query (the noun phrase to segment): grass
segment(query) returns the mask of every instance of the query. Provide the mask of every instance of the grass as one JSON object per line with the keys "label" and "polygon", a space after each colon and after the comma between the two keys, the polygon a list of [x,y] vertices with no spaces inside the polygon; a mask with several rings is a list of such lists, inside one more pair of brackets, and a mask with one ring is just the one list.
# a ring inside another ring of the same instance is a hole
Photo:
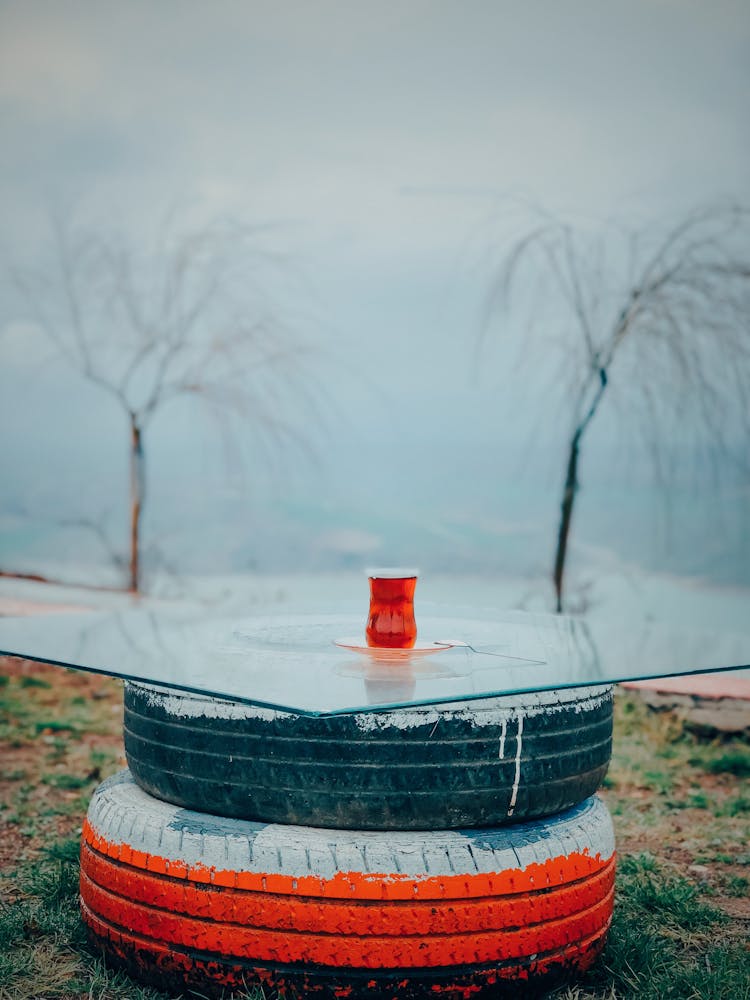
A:
{"label": "grass", "polygon": [[91,780],[87,778],[82,778],[76,775],[64,773],[58,774],[46,774],[42,776],[42,781],[57,788],[68,790],[78,790],[87,787]]}
{"label": "grass", "polygon": [[78,908],[78,838],[71,838],[50,844],[33,864],[28,862],[15,873],[12,898],[0,904],[0,1000],[35,1000],[39,998],[97,998],[101,1000],[161,1000],[165,995],[134,984],[127,976],[110,971],[87,947]]}
{"label": "grass", "polygon": [[[553,994],[556,1000],[750,1000],[750,959],[746,932],[750,918],[750,803],[741,786],[750,758],[750,746],[739,740],[706,742],[684,731],[677,716],[655,713],[633,698],[618,694],[613,761],[602,793],[615,819],[619,860],[616,902],[611,934],[599,962],[573,986]],[[163,1000],[167,997],[105,967],[87,945],[78,910],[78,835],[90,795],[97,782],[122,766],[121,691],[116,682],[37,666],[33,674],[0,674],[0,1000]],[[261,994],[250,991],[244,997],[261,1000]]]}
{"label": "grass", "polygon": [[627,998],[642,1000],[748,1000],[750,996],[750,959],[746,942],[731,927],[730,918],[721,910],[701,900],[699,888],[687,879],[670,874],[651,854],[625,857],[620,863],[618,875],[618,894],[611,932],[602,959],[577,988],[558,992],[559,1000],[617,1000]]}
{"label": "grass", "polygon": [[[727,753],[723,753],[708,763],[708,770],[715,774],[731,774],[739,778],[750,777],[750,749],[739,748]],[[696,762],[700,767],[700,759],[693,758]]]}

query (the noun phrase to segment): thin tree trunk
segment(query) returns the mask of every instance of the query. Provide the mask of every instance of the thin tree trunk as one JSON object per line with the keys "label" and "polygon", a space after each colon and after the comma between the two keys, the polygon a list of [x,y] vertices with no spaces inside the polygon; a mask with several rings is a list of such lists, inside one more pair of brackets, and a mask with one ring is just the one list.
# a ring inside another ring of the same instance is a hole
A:
{"label": "thin tree trunk", "polygon": [[561,613],[563,609],[562,595],[563,591],[563,581],[568,541],[575,498],[579,486],[577,473],[580,445],[583,435],[597,410],[608,384],[607,368],[602,367],[596,373],[598,384],[588,411],[583,419],[576,427],[570,442],[568,461],[561,508],[561,512],[553,576],[556,594],[556,612]]}
{"label": "thin tree trunk", "polygon": [[136,593],[140,590],[140,521],[144,498],[144,479],[142,433],[136,414],[130,412],[131,443],[130,452],[130,543],[129,586],[130,590]]}
{"label": "thin tree trunk", "polygon": [[567,470],[561,506],[561,513],[554,568],[554,580],[556,595],[556,613],[562,613],[562,600],[563,580],[568,540],[575,498],[578,488],[577,469],[582,428],[578,427],[571,440]]}

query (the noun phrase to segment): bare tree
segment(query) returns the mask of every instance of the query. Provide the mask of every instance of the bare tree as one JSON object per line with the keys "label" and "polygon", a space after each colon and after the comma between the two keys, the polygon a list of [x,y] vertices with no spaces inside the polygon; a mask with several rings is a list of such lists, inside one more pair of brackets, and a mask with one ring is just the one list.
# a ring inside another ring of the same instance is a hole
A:
{"label": "bare tree", "polygon": [[570,420],[553,573],[557,611],[563,610],[563,582],[575,499],[579,488],[579,462],[584,439],[605,398],[618,396],[629,424],[639,423],[651,450],[657,473],[663,476],[666,442],[660,428],[691,425],[705,444],[706,456],[729,455],[742,427],[745,450],[750,419],[750,247],[747,210],[733,206],[695,210],[666,230],[629,230],[611,226],[593,237],[546,216],[505,251],[492,283],[487,305],[487,325],[503,308],[520,310],[530,330],[544,328],[549,350],[561,354],[561,373]]}
{"label": "bare tree", "polygon": [[43,270],[17,272],[15,278],[38,325],[73,369],[109,396],[127,419],[129,466],[129,540],[126,572],[129,589],[137,593],[142,585],[141,526],[146,493],[145,435],[154,417],[176,397],[193,397],[209,408],[228,434],[234,417],[250,423],[257,442],[272,450],[287,439],[304,445],[305,438],[288,414],[287,397],[293,392],[297,417],[313,402],[305,372],[310,353],[297,331],[282,321],[279,309],[268,301],[259,274],[270,265],[282,263],[261,249],[260,231],[217,221],[200,227],[178,230],[170,223],[164,227],[151,254],[140,253],[121,235],[104,235],[96,230],[54,223],[54,262]]}

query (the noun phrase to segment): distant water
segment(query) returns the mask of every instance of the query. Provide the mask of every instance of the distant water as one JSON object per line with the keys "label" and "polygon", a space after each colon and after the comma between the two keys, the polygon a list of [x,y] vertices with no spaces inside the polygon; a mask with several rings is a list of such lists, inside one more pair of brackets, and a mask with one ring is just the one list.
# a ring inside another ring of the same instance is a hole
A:
{"label": "distant water", "polygon": [[[321,502],[320,497],[288,497],[253,503],[229,495],[211,507],[165,497],[152,497],[143,520],[143,564],[153,570],[170,568],[179,573],[271,572],[330,572],[355,570],[366,564],[415,564],[432,572],[535,578],[550,575],[557,529],[556,495],[504,488],[494,511],[488,501],[469,496],[446,503],[434,497],[429,507],[415,499],[401,508],[396,504],[369,510],[366,503]],[[670,574],[720,585],[750,586],[750,513],[743,497],[680,494],[670,503],[648,491],[608,491],[594,487],[580,493],[571,534],[568,567],[571,580],[592,578],[616,569]],[[97,529],[18,515],[0,516],[0,569],[45,571],[51,564],[70,567],[70,576],[79,564],[111,566],[111,558],[98,533],[100,527],[109,535],[109,545],[120,553],[127,538],[127,511],[112,511]]]}

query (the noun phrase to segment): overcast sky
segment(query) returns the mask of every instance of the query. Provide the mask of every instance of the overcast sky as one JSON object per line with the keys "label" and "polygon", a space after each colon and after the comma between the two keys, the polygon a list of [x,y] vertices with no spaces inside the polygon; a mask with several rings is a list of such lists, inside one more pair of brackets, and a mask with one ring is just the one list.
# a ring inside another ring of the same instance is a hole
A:
{"label": "overcast sky", "polygon": [[[0,0],[0,250],[8,261],[32,263],[44,250],[51,210],[126,229],[137,243],[174,206],[275,224],[274,245],[293,255],[304,278],[310,322],[333,359],[325,391],[343,418],[325,433],[334,471],[317,472],[316,488],[341,489],[341,480],[356,478],[377,501],[379,488],[390,494],[389,472],[421,478],[424,494],[434,487],[420,456],[444,453],[443,473],[519,461],[518,447],[545,418],[534,392],[534,367],[521,376],[508,370],[502,356],[473,368],[488,248],[502,239],[507,204],[529,201],[595,228],[611,217],[634,223],[663,219],[709,200],[746,197],[750,172],[750,8],[745,0],[658,0],[539,2],[404,0],[397,2],[45,2]],[[52,384],[22,376],[40,349],[18,301],[6,295],[0,305],[1,413],[5,462],[13,460],[17,490],[42,480],[50,462],[77,465],[60,454],[71,441],[61,428],[58,392],[64,392],[72,428],[95,412],[103,434],[119,426],[105,399],[75,389],[56,371]],[[356,465],[373,453],[379,477]],[[167,420],[159,433],[179,449]],[[556,466],[549,474],[551,490],[562,474]]]}
{"label": "overcast sky", "polygon": [[167,199],[196,198],[259,218],[285,219],[314,229],[317,240],[364,254],[378,252],[391,262],[456,245],[479,210],[471,201],[521,192],[556,209],[608,215],[615,210],[642,212],[745,188],[750,147],[750,12],[743,1],[711,3],[671,0],[619,3],[404,2],[400,3],[45,3],[0,3],[0,95],[3,115],[2,204],[5,219],[35,231],[47,200],[92,201],[106,214],[149,216]]}

